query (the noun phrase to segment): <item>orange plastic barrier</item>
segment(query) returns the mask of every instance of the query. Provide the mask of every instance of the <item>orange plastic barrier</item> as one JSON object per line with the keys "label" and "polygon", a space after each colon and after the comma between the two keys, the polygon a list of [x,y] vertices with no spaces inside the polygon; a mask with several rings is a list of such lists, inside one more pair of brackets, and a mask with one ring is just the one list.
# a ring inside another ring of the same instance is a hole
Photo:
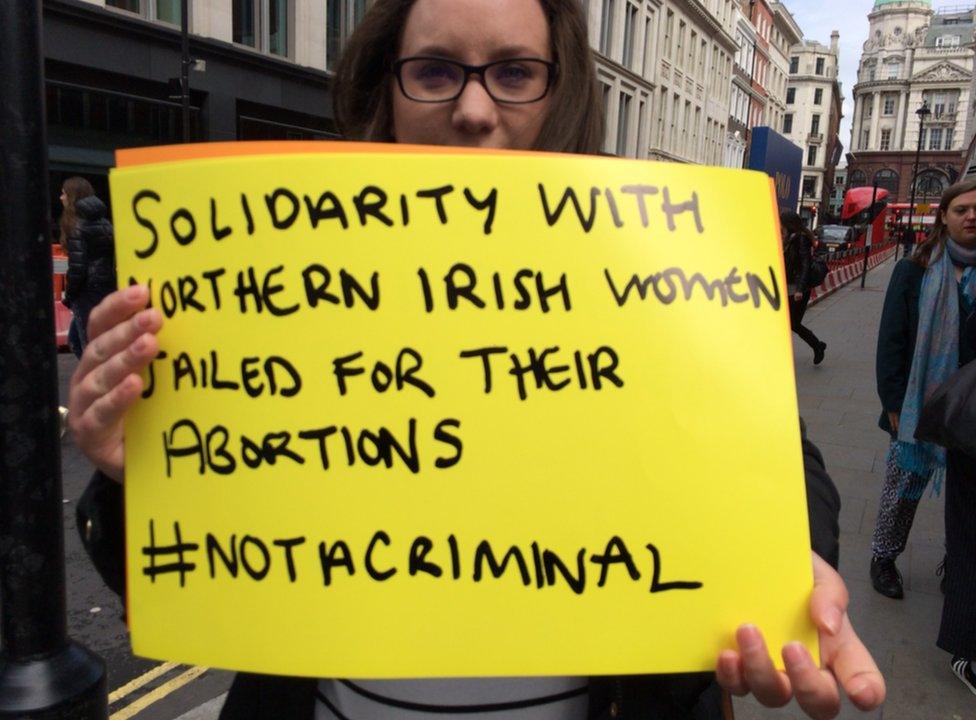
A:
{"label": "orange plastic barrier", "polygon": [[56,341],[59,351],[65,351],[70,349],[68,342],[68,333],[73,314],[62,302],[66,283],[67,263],[67,256],[61,247],[57,245],[52,245],[53,273],[53,293]]}

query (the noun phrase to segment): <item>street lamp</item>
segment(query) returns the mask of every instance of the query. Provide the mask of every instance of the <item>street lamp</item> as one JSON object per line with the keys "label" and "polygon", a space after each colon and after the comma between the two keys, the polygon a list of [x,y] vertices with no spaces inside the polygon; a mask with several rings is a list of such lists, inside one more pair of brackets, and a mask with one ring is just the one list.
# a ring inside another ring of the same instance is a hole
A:
{"label": "street lamp", "polygon": [[906,256],[914,243],[914,232],[912,228],[913,214],[915,205],[917,185],[917,179],[920,162],[920,153],[922,149],[924,121],[931,113],[926,101],[923,100],[923,104],[915,113],[919,118],[919,134],[917,147],[911,182],[911,196],[907,226],[909,234],[909,242],[905,242],[903,248],[903,256]]}

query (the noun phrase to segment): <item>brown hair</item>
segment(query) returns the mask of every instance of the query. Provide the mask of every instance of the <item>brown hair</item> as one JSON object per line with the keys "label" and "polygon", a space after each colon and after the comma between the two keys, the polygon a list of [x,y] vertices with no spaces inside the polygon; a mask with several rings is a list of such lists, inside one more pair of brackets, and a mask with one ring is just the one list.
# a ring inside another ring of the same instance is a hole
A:
{"label": "brown hair", "polygon": [[971,179],[953,184],[942,194],[934,224],[925,241],[918,246],[912,256],[911,260],[922,267],[927,267],[932,257],[933,251],[941,252],[948,237],[948,231],[944,220],[944,216],[953,200],[962,195],[976,190],[976,179]]}
{"label": "brown hair", "polygon": [[59,221],[60,233],[60,244],[66,249],[68,239],[75,229],[77,224],[76,204],[78,200],[94,195],[94,191],[89,181],[81,177],[76,176],[66,179],[61,186],[67,198],[67,203],[64,208]]}
{"label": "brown hair", "polygon": [[[338,66],[334,90],[335,115],[340,130],[347,139],[393,142],[390,71],[399,51],[403,29],[415,0],[376,0],[349,40]],[[537,0],[542,6],[548,19],[553,58],[558,68],[550,93],[549,110],[533,149],[558,152],[595,153],[600,152],[603,136],[602,103],[596,78],[592,52],[589,47],[585,17],[579,0]]]}

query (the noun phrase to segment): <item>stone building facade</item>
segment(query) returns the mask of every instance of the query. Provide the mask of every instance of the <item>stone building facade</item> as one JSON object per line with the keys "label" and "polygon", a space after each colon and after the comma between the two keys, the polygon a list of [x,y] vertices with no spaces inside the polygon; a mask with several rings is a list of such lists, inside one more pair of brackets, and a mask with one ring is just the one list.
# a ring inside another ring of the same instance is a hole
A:
{"label": "stone building facade", "polygon": [[787,111],[783,121],[783,134],[803,150],[804,155],[800,191],[800,214],[810,226],[816,226],[822,216],[829,212],[829,201],[834,182],[834,171],[841,151],[838,134],[842,113],[842,95],[839,80],[839,31],[833,31],[829,47],[813,40],[804,41],[793,46],[790,52],[790,77],[786,99]]}
{"label": "stone building facade", "polygon": [[[959,177],[964,153],[972,137],[973,31],[973,8],[952,7],[934,13],[928,0],[877,0],[869,17],[870,28],[860,63],[857,83],[854,88],[855,104],[852,127],[848,182],[851,187],[875,183],[889,190],[899,202],[908,202],[911,196],[916,152],[920,152],[915,199],[928,203],[938,199],[944,189]],[[922,122],[917,112],[924,104],[932,113]]]}

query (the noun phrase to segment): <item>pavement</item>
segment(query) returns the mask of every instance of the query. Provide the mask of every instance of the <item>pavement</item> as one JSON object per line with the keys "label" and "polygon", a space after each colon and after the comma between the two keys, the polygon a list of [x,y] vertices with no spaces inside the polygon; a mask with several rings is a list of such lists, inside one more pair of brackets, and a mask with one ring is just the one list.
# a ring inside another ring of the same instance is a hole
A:
{"label": "pavement", "polygon": [[[905,582],[906,597],[902,600],[887,599],[874,591],[869,580],[870,547],[883,480],[888,436],[876,427],[880,409],[875,388],[874,362],[877,333],[885,291],[895,262],[891,259],[869,273],[864,290],[855,281],[810,308],[803,323],[828,344],[825,363],[814,367],[810,348],[793,336],[799,406],[811,439],[820,449],[842,498],[840,571],[850,592],[850,615],[855,628],[873,655],[887,682],[888,696],[881,709],[864,714],[844,700],[841,719],[904,720],[973,720],[976,716],[976,699],[950,671],[948,654],[935,647],[943,601],[935,571],[944,554],[944,499],[926,494],[920,505],[905,553],[897,561]],[[753,699],[735,700],[736,720],[799,719],[806,717],[794,702],[777,711],[759,707]]]}
{"label": "pavement", "polygon": [[[872,713],[861,713],[845,701],[840,717],[894,720],[976,720],[976,698],[949,672],[947,655],[935,646],[942,604],[935,570],[943,554],[943,500],[927,495],[921,503],[905,554],[898,561],[907,587],[905,600],[890,600],[873,591],[869,578],[870,542],[882,484],[888,436],[876,427],[879,406],[875,391],[874,358],[877,331],[885,289],[895,262],[889,260],[870,272],[863,291],[855,281],[809,309],[805,323],[828,344],[825,363],[813,367],[811,350],[795,337],[794,346],[799,405],[811,438],[821,449],[842,498],[840,570],[851,594],[850,614],[855,627],[873,655],[887,680],[888,698],[883,707]],[[145,709],[116,710],[112,719],[161,720],[216,720],[230,676],[226,673],[205,672],[168,697],[166,702],[146,703]],[[736,720],[798,719],[806,717],[794,703],[777,710],[762,708],[752,699],[735,699]],[[105,602],[107,612],[91,614],[94,597],[76,598],[75,619],[86,622],[117,620],[121,608],[114,599]],[[181,667],[164,676],[173,684],[188,671]],[[127,663],[144,663],[137,671],[149,669],[153,664],[128,658]],[[123,633],[120,623],[112,625],[112,633]]]}

